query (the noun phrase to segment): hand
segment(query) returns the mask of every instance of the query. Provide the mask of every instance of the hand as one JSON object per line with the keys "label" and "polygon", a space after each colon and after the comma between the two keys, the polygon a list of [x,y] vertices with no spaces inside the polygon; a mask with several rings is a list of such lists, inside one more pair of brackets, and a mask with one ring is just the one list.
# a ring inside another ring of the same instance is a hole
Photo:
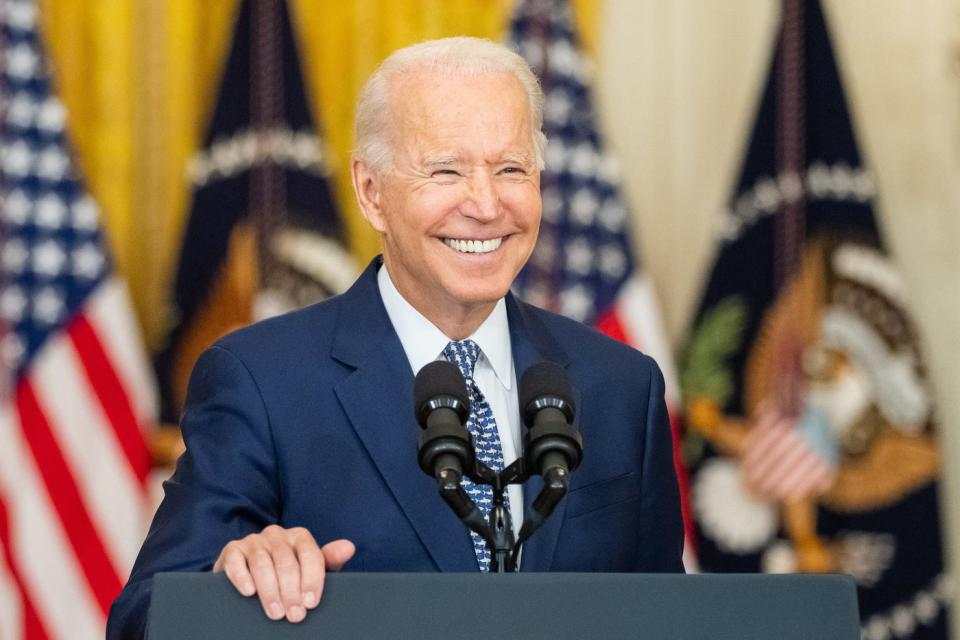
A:
{"label": "hand", "polygon": [[285,617],[294,624],[305,619],[307,609],[316,607],[322,594],[325,572],[338,570],[355,554],[355,545],[348,540],[340,539],[319,547],[308,530],[301,527],[286,529],[272,524],[258,534],[251,534],[242,539],[229,542],[223,549],[213,568],[215,572],[225,572],[229,580],[241,594],[248,597],[257,594],[267,616],[275,621]]}

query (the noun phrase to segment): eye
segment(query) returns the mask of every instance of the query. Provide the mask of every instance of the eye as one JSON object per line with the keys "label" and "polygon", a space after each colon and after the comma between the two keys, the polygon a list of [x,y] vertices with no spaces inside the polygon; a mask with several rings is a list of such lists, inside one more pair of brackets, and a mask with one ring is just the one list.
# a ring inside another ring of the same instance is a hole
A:
{"label": "eye", "polygon": [[525,175],[526,171],[522,167],[516,166],[508,166],[500,170],[500,174],[514,174]]}
{"label": "eye", "polygon": [[440,169],[432,172],[430,177],[445,176],[459,176],[460,174],[459,172],[453,169]]}

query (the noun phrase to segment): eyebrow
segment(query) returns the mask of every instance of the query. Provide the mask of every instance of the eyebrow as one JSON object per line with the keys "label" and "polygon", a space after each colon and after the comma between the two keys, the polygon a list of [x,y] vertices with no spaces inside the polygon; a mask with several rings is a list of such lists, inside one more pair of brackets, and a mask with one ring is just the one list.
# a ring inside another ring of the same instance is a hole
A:
{"label": "eyebrow", "polygon": [[447,154],[443,155],[428,155],[424,160],[424,166],[429,167],[445,167],[454,166],[460,164],[461,159],[454,155]]}
{"label": "eyebrow", "polygon": [[[440,155],[429,155],[424,158],[423,165],[427,168],[448,167],[461,165],[463,161],[459,156],[452,154],[444,154]],[[507,164],[516,164],[525,166],[532,163],[532,159],[528,154],[522,153],[507,153],[490,164],[496,165]]]}
{"label": "eyebrow", "polygon": [[531,158],[527,154],[521,153],[511,153],[503,156],[497,164],[513,164],[526,165],[532,162]]}

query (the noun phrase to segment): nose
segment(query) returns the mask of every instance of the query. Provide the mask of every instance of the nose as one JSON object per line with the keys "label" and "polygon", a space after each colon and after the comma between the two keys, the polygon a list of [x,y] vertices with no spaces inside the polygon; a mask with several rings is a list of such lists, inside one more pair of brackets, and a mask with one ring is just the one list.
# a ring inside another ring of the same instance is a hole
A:
{"label": "nose", "polygon": [[493,176],[487,171],[475,171],[471,177],[470,184],[470,197],[467,205],[462,209],[464,214],[481,222],[489,222],[495,220],[500,214],[501,201]]}

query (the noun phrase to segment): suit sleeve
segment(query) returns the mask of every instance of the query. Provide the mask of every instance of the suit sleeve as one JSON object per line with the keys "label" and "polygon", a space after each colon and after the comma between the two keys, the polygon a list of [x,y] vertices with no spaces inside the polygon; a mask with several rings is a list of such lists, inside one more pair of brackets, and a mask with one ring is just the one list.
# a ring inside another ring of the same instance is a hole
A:
{"label": "suit sleeve", "polygon": [[639,534],[638,570],[648,572],[684,572],[682,560],[684,537],[679,491],[674,462],[671,429],[664,396],[665,390],[664,378],[659,368],[652,359],[647,358],[651,368],[650,383],[645,429],[641,485],[641,520]]}
{"label": "suit sleeve", "polygon": [[269,421],[259,389],[249,371],[234,354],[216,345],[204,353],[198,361],[191,376],[185,410],[181,424],[186,450],[179,460],[174,474],[164,485],[164,496],[125,588],[112,606],[107,627],[107,640],[129,640],[144,637],[153,574],[165,571],[210,571],[225,543],[243,537],[279,520],[281,499],[273,443]]}

